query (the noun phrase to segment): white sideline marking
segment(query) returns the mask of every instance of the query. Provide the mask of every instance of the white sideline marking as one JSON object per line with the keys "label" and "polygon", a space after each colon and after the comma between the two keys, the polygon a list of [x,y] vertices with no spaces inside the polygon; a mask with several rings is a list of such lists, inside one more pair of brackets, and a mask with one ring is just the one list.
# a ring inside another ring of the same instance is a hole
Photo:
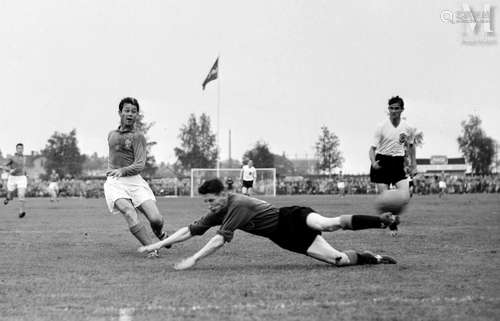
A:
{"label": "white sideline marking", "polygon": [[119,321],[132,321],[132,315],[135,310],[135,308],[120,308],[119,311]]}
{"label": "white sideline marking", "polygon": [[[269,302],[261,301],[254,303],[246,303],[230,305],[218,305],[214,304],[185,306],[178,306],[151,304],[134,308],[119,308],[120,317],[119,321],[132,321],[132,314],[137,310],[146,311],[188,312],[212,310],[221,311],[234,310],[238,311],[259,309],[282,310],[286,310],[294,308],[315,307],[320,307],[327,308],[352,306],[360,304],[372,302],[374,303],[381,302],[415,304],[429,303],[436,304],[443,304],[447,303],[454,304],[461,304],[473,302],[500,303],[500,297],[468,296],[462,297],[439,297],[417,298],[383,297],[379,297],[366,300],[318,301],[313,300],[299,302],[295,301]],[[109,307],[107,308],[99,308],[94,311],[98,313],[101,312],[116,313],[117,308]]]}

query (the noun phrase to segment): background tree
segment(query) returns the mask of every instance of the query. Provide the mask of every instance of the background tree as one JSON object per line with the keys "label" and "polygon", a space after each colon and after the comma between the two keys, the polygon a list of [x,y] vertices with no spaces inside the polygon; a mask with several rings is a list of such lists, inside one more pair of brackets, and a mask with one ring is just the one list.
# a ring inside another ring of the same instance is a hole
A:
{"label": "background tree", "polygon": [[153,177],[157,171],[156,158],[152,155],[151,151],[152,147],[158,143],[150,139],[147,134],[150,129],[156,122],[152,122],[148,123],[144,121],[144,114],[140,113],[136,121],[135,126],[137,130],[141,131],[144,135],[146,139],[146,151],[147,153],[145,167],[141,174],[146,177]]}
{"label": "background tree", "polygon": [[278,176],[280,176],[293,175],[294,171],[294,165],[286,156],[284,152],[282,155],[278,155],[274,154],[274,167],[276,168],[276,172]]}
{"label": "background tree", "polygon": [[220,162],[220,167],[223,168],[230,168],[237,169],[241,168],[242,165],[240,161],[236,159],[227,159]]}
{"label": "background tree", "polygon": [[45,148],[40,152],[46,159],[44,166],[46,173],[50,174],[53,168],[62,177],[69,175],[74,177],[80,175],[82,171],[82,166],[86,158],[85,156],[80,153],[76,136],[76,130],[74,129],[68,134],[56,132],[49,138]]}
{"label": "background tree", "polygon": [[495,140],[495,160],[493,162],[493,172],[495,173],[499,173],[500,165],[500,160],[498,158],[498,152],[500,145],[497,140],[496,142]]}
{"label": "background tree", "polygon": [[491,138],[487,136],[481,128],[481,120],[479,116],[469,115],[469,119],[461,122],[462,130],[462,134],[457,139],[459,147],[468,163],[470,163],[474,174],[489,174],[495,155],[495,141]]}
{"label": "background tree", "polygon": [[318,169],[327,173],[331,174],[334,169],[342,166],[343,158],[339,149],[340,141],[338,137],[325,126],[321,126],[321,133],[315,146],[316,152],[316,156],[318,161],[317,165]]}
{"label": "background tree", "polygon": [[108,157],[103,156],[103,157],[100,156],[95,152],[89,156],[85,154],[85,160],[82,165],[82,171],[87,173],[94,172],[105,172],[108,166]]}
{"label": "background tree", "polygon": [[180,179],[184,176],[181,174],[176,172],[172,165],[169,164],[162,161],[158,166],[158,168],[156,173],[158,177],[167,178],[176,178]]}
{"label": "background tree", "polygon": [[175,167],[177,171],[181,170],[185,173],[192,168],[214,168],[216,165],[218,153],[215,134],[212,133],[211,126],[210,117],[203,113],[197,120],[194,114],[190,114],[187,124],[182,126],[178,136],[181,141],[181,146],[174,149],[177,159],[177,163]]}
{"label": "background tree", "polygon": [[243,156],[244,162],[250,158],[253,162],[254,167],[259,168],[274,168],[274,155],[270,152],[269,147],[267,143],[263,141],[257,141],[255,145],[252,149],[245,152]]}

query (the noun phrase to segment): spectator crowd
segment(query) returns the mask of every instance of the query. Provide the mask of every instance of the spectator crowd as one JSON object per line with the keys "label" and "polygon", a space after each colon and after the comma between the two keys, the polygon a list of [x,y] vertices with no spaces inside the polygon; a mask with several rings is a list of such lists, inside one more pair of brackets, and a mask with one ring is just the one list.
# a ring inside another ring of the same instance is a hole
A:
{"label": "spectator crowd", "polygon": [[[354,176],[345,176],[341,180],[337,177],[318,176],[304,177],[300,176],[288,177],[278,177],[276,184],[276,194],[281,195],[312,194],[373,194],[377,192],[375,184],[371,183],[368,175],[358,175]],[[443,181],[447,184],[444,192],[450,194],[475,193],[500,193],[500,175],[476,176],[470,175],[460,176],[446,175],[448,176],[440,175],[436,176],[418,176],[413,179],[413,193],[420,195],[436,194],[440,193],[439,181]],[[83,179],[65,178],[59,182],[59,197],[73,197],[96,198],[104,197],[103,184],[105,179]],[[152,179],[148,181],[156,196],[189,196],[191,191],[190,178],[179,179],[173,178],[163,178],[159,179]],[[26,193],[26,197],[49,197],[48,187],[49,182],[38,179],[30,179]],[[4,181],[0,189],[0,197],[4,197],[6,192]],[[236,183],[235,191],[239,191],[240,186]],[[258,185],[255,192],[260,190]],[[340,186],[339,182],[345,183]]]}
{"label": "spectator crowd", "polygon": [[[376,185],[370,182],[369,176],[365,175],[343,177],[342,181],[336,178],[320,177],[287,177],[278,179],[277,194],[337,194],[341,193],[352,194],[377,194]],[[439,181],[444,181],[446,184],[445,193],[453,194],[472,193],[500,193],[500,175],[473,176],[473,175],[458,176],[452,175],[438,175],[436,176],[418,176],[413,179],[413,193],[421,195],[436,194],[440,193]],[[345,189],[338,188],[341,181],[344,183]]]}

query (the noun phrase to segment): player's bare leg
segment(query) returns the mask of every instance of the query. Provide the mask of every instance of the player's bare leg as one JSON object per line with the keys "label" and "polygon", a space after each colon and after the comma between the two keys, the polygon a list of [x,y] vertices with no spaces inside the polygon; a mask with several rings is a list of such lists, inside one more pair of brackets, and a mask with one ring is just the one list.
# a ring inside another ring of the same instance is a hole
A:
{"label": "player's bare leg", "polygon": [[163,216],[160,213],[155,201],[153,200],[146,200],[138,207],[141,211],[146,217],[150,223],[152,229],[157,238],[161,240],[167,235],[163,232],[164,220]]}
{"label": "player's bare leg", "polygon": [[[391,235],[395,238],[398,234],[398,226],[400,222],[399,217],[397,214],[393,213],[378,213],[383,217],[391,217],[393,221],[393,223],[389,225],[389,230],[391,231]],[[380,195],[381,194],[385,191],[389,189],[389,185],[381,183],[377,183],[378,194]],[[400,182],[400,187],[403,187],[402,181],[401,181],[396,184],[396,188]],[[408,198],[409,196],[409,184],[407,180],[403,180],[407,182],[408,186]]]}
{"label": "player's bare leg", "polygon": [[307,251],[307,255],[318,260],[337,266],[359,265],[366,264],[395,264],[396,262],[394,259],[388,256],[377,255],[367,251],[361,253],[351,250],[343,251],[339,251],[333,248],[322,236],[318,235],[310,246]]}
{"label": "player's bare leg", "polygon": [[13,199],[12,194],[14,192],[10,191],[7,191],[6,198],[5,198],[3,203],[5,204],[3,205],[7,205],[9,202],[9,201]]}
{"label": "player's bare leg", "polygon": [[[129,199],[119,199],[115,201],[114,206],[118,209],[125,219],[128,225],[130,231],[139,242],[143,245],[148,245],[152,243],[152,241],[145,226],[139,221],[137,211],[134,207]],[[153,257],[158,256],[158,252],[151,251],[149,256]]]}
{"label": "player's bare leg", "polygon": [[19,218],[23,218],[26,214],[25,207],[25,193],[26,189],[24,188],[18,188],[18,192],[19,206]]}
{"label": "player's bare leg", "polygon": [[[410,191],[409,181],[408,179],[404,179],[396,183],[396,189],[404,194],[406,198],[406,203],[410,202],[409,201],[411,196]],[[400,212],[396,213],[392,213],[394,216],[395,222],[389,226],[389,230],[391,231],[391,235],[395,238],[398,234],[398,226],[400,222],[400,214],[403,212]]]}
{"label": "player's bare leg", "polygon": [[58,191],[57,189],[51,188],[50,191],[50,200],[51,202],[55,202],[57,201],[57,197]]}

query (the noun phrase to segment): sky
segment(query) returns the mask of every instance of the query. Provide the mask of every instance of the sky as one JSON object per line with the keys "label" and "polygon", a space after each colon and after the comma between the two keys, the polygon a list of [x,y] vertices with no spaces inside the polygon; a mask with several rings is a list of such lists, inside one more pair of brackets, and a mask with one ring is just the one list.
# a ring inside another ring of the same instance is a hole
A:
{"label": "sky", "polygon": [[[180,145],[179,130],[193,113],[198,117],[204,112],[211,117],[214,134],[218,128],[221,157],[229,158],[229,131],[231,131],[231,158],[238,159],[258,141],[265,141],[273,153],[293,158],[313,157],[321,127],[326,126],[339,137],[344,160],[343,173],[367,173],[369,168],[368,150],[372,142],[376,125],[387,118],[387,99],[398,94],[405,100],[404,118],[424,134],[424,145],[417,149],[417,157],[429,157],[433,155],[461,156],[456,140],[461,131],[460,123],[472,114],[480,116],[485,133],[500,143],[500,47],[497,30],[499,1],[467,1],[472,10],[481,11],[485,3],[492,6],[492,44],[477,41],[485,25],[471,35],[467,24],[446,22],[442,14],[462,10],[462,1],[362,1],[344,2],[312,0],[238,1],[172,1],[166,0],[126,1],[122,0],[80,1],[0,1],[0,85],[2,98],[0,148],[4,155],[14,153],[16,142],[24,142],[26,152],[43,150],[49,137],[56,131],[66,133],[75,128],[81,152],[107,155],[107,134],[119,124],[117,109],[120,99],[129,95],[138,99],[147,122],[156,122],[148,134],[157,144],[152,151],[158,162],[175,162],[174,148]],[[219,79],[212,82],[202,91],[201,84],[218,55],[220,68]]]}

